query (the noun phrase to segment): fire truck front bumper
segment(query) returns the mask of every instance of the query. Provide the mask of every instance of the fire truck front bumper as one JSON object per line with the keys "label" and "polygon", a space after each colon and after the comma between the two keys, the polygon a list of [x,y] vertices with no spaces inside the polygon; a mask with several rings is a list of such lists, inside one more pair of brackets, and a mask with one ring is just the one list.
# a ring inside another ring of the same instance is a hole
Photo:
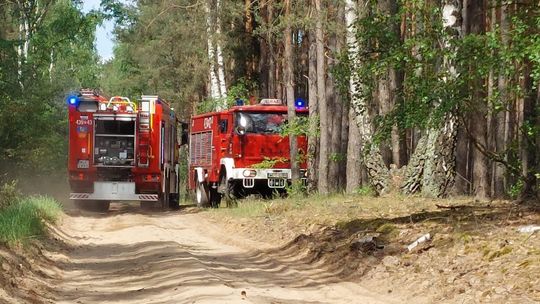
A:
{"label": "fire truck front bumper", "polygon": [[[288,183],[290,182],[292,173],[290,169],[265,169],[243,168],[236,168],[232,170],[231,178],[235,180],[241,180],[244,188],[253,188],[255,185],[255,181],[266,181],[269,188],[285,188]],[[301,169],[300,176],[303,181],[306,180],[306,170]]]}
{"label": "fire truck front bumper", "polygon": [[70,199],[75,200],[100,200],[123,201],[158,201],[159,197],[158,194],[135,194],[135,183],[131,182],[94,182],[94,193],[70,193]]}

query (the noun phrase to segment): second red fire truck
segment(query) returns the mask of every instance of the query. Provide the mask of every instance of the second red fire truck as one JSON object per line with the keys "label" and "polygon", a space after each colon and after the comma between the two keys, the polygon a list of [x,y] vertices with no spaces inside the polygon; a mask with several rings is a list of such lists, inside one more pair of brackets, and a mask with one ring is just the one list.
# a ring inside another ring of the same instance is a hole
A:
{"label": "second red fire truck", "polygon": [[172,207],[177,209],[179,202],[179,181],[177,121],[176,114],[167,102],[157,96],[142,96],[137,103],[125,97],[106,98],[90,90],[84,90],[68,98],[69,114],[69,148],[68,167],[71,190],[70,198],[78,205],[104,211],[108,209],[111,201],[140,201],[144,204],[158,203],[164,208]]}
{"label": "second red fire truck", "polygon": [[[196,202],[200,206],[218,206],[222,197],[232,200],[254,193],[270,196],[274,192],[284,192],[291,179],[289,137],[282,135],[282,129],[287,120],[287,106],[283,105],[281,101],[276,99],[263,99],[259,105],[239,105],[223,111],[202,114],[192,117],[191,122],[189,140],[189,188],[195,191]],[[306,136],[298,136],[298,153],[305,156],[307,151],[307,141]],[[308,109],[301,103],[297,103],[297,115],[307,117]],[[300,164],[300,176],[305,179],[307,165],[305,159]]]}

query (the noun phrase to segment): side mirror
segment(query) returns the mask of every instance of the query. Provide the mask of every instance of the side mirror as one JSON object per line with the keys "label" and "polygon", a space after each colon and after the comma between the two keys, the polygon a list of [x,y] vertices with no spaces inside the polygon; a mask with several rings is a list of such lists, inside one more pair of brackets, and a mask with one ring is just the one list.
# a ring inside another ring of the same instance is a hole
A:
{"label": "side mirror", "polygon": [[184,145],[188,144],[189,140],[188,128],[188,124],[182,122],[181,125],[182,130],[181,131],[181,141],[180,145]]}
{"label": "side mirror", "polygon": [[238,126],[236,129],[236,133],[242,136],[246,134],[246,128],[242,126]]}

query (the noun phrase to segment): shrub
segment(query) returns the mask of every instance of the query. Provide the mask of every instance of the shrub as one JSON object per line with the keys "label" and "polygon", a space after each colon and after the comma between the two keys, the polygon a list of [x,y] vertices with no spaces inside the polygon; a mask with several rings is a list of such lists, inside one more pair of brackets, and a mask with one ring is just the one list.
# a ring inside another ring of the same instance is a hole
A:
{"label": "shrub", "polygon": [[12,246],[18,244],[23,244],[33,238],[37,238],[43,236],[46,232],[46,222],[54,223],[59,217],[61,211],[61,207],[57,201],[49,197],[41,196],[34,196],[19,199],[4,209],[0,210],[0,242]]}
{"label": "shrub", "polygon": [[14,180],[13,181],[4,183],[4,184],[0,186],[0,211],[7,208],[12,205],[14,204],[20,199],[21,195],[17,187],[17,182],[18,181]]}

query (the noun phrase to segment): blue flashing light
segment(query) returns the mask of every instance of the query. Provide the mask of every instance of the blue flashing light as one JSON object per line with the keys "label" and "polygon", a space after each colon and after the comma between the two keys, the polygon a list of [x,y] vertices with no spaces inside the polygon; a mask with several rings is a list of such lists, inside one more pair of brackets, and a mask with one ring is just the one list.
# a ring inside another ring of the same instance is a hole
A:
{"label": "blue flashing light", "polygon": [[78,103],[78,99],[77,96],[69,96],[68,99],[68,104],[71,105],[76,105]]}
{"label": "blue flashing light", "polygon": [[300,98],[296,98],[295,101],[295,107],[299,109],[305,108],[306,107],[306,103],[304,99]]}
{"label": "blue flashing light", "polygon": [[238,98],[236,100],[235,98],[236,106],[242,106],[244,105],[244,101],[242,99]]}

